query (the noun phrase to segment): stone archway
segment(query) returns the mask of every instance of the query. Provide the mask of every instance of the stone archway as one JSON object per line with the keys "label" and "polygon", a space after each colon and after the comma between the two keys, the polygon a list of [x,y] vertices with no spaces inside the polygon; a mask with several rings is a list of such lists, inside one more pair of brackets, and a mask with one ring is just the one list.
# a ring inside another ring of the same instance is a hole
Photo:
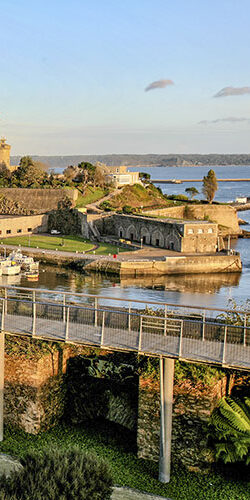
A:
{"label": "stone archway", "polygon": [[140,231],[140,235],[141,241],[143,244],[150,245],[150,241],[151,239],[149,230],[144,226],[143,225]]}
{"label": "stone archway", "polygon": [[151,238],[151,244],[154,246],[164,248],[164,237],[161,231],[157,229],[153,231]]}
{"label": "stone archway", "polygon": [[171,233],[173,234],[169,234],[165,239],[165,248],[176,251],[181,251],[181,238],[176,235],[177,234]]}
{"label": "stone archway", "polygon": [[137,232],[135,227],[132,223],[126,230],[126,238],[132,241],[136,241],[138,240],[137,236]]}

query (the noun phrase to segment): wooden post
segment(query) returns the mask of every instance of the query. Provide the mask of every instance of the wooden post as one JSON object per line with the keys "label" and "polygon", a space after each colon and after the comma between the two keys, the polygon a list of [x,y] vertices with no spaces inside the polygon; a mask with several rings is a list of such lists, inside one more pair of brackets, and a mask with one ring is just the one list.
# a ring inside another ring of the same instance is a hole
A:
{"label": "wooden post", "polygon": [[161,355],[160,360],[160,400],[161,404],[160,409],[160,445],[159,468],[159,481],[163,483],[168,483],[170,480],[171,458],[171,447],[172,425],[173,388],[174,376],[174,359],[168,358],[163,358]]}

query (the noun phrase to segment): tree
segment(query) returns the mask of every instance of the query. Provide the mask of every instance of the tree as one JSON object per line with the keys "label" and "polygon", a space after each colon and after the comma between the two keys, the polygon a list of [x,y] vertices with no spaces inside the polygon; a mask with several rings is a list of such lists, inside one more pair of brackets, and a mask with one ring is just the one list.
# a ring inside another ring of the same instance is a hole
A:
{"label": "tree", "polygon": [[217,459],[221,458],[226,463],[228,462],[245,461],[247,465],[250,464],[250,398],[246,397],[241,400],[238,398],[226,397],[228,398],[222,398],[218,406],[216,407],[211,416],[210,424],[213,428],[212,438],[213,438],[215,449]]}
{"label": "tree", "polygon": [[139,178],[143,181],[150,181],[151,175],[147,173],[143,172],[139,172]]}
{"label": "tree", "polygon": [[21,158],[18,169],[13,172],[12,178],[14,183],[20,187],[38,187],[43,184],[44,180],[47,175],[43,169],[39,166],[35,164],[30,156],[26,156]]}
{"label": "tree", "polygon": [[212,203],[213,200],[216,192],[218,188],[217,181],[217,179],[214,171],[210,169],[208,172],[207,176],[203,176],[203,186],[202,191],[204,195],[209,203]]}
{"label": "tree", "polygon": [[194,187],[189,187],[185,189],[185,192],[188,193],[189,197],[190,195],[191,201],[198,193],[199,195],[199,191]]}

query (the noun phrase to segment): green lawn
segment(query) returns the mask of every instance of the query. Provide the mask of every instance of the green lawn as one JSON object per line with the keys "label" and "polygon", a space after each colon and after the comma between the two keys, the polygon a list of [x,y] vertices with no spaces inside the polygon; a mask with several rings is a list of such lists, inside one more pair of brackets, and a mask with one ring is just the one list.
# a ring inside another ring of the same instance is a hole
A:
{"label": "green lawn", "polygon": [[[76,236],[58,236],[32,235],[26,236],[20,236],[5,238],[0,241],[4,244],[25,246],[27,247],[54,250],[58,249],[63,251],[74,252],[78,251],[80,253],[85,252],[95,247],[95,243],[84,240],[82,237]],[[95,252],[97,254],[112,254],[117,253],[117,246],[106,244],[108,243],[101,243],[99,247]],[[122,248],[119,248],[119,251],[127,251]]]}
{"label": "green lawn", "polygon": [[93,203],[97,201],[105,196],[104,190],[98,187],[94,188],[90,186],[86,187],[86,191],[85,195],[83,195],[79,193],[78,198],[76,203],[76,207],[81,208],[79,207],[84,207],[88,204]]}
{"label": "green lawn", "polygon": [[23,456],[26,452],[32,449],[40,452],[46,447],[66,449],[76,445],[85,450],[93,451],[110,465],[112,471],[114,483],[123,486],[128,486],[176,500],[250,500],[250,483],[247,483],[247,470],[239,476],[235,473],[215,472],[206,475],[190,472],[179,466],[173,467],[170,484],[161,484],[158,480],[158,464],[147,460],[137,459],[135,453],[130,450],[134,448],[125,430],[117,426],[111,426],[104,422],[99,422],[95,425],[86,423],[77,428],[66,425],[59,425],[49,431],[35,435],[27,434],[22,431],[13,430],[13,427],[6,429],[3,442],[0,443],[0,451],[19,457]]}

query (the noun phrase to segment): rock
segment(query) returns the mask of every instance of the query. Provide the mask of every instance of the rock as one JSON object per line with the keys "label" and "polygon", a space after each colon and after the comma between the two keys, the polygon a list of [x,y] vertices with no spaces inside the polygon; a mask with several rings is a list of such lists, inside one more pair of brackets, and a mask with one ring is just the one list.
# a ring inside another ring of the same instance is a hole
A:
{"label": "rock", "polygon": [[20,462],[9,455],[1,453],[0,456],[0,475],[6,475],[4,476],[8,477],[12,474],[11,473],[22,469],[23,468]]}
{"label": "rock", "polygon": [[125,487],[114,487],[113,493],[111,498],[113,499],[111,500],[172,500],[161,496],[156,496],[152,494],[143,493],[143,492]]}

